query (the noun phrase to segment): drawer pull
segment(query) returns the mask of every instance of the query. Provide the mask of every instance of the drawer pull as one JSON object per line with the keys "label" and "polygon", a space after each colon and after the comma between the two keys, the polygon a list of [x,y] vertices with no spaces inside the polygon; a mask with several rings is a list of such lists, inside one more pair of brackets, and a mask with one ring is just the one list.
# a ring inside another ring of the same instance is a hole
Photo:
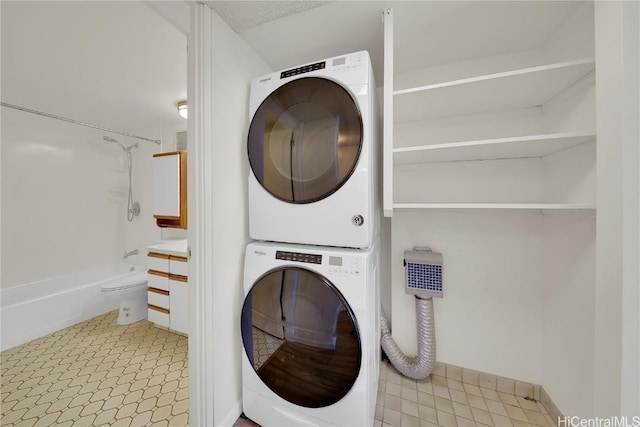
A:
{"label": "drawer pull", "polygon": [[148,309],[154,310],[165,314],[169,314],[170,312],[169,310],[164,308],[160,307],[150,304],[148,304]]}
{"label": "drawer pull", "polygon": [[170,255],[169,258],[171,261],[186,262],[187,262],[187,257],[172,255]]}
{"label": "drawer pull", "polygon": [[171,280],[178,281],[186,283],[188,282],[188,277],[186,276],[179,275],[173,274],[169,274],[168,278]]}
{"label": "drawer pull", "polygon": [[169,259],[170,257],[169,255],[160,253],[150,252],[146,255],[149,257],[159,258],[164,259]]}
{"label": "drawer pull", "polygon": [[148,289],[149,293],[150,292],[159,294],[167,296],[169,296],[169,291],[164,290],[156,288],[150,287]]}
{"label": "drawer pull", "polygon": [[152,269],[148,270],[148,274],[164,277],[168,278],[169,277],[169,273],[165,272],[158,271],[156,270],[150,270]]}

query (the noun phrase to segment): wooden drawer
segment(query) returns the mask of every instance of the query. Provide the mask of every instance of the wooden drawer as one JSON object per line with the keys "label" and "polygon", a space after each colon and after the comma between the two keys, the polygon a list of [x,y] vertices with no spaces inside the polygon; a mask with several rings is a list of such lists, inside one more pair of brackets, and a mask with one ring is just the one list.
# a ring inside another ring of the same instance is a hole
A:
{"label": "wooden drawer", "polygon": [[188,267],[187,258],[178,256],[171,255],[169,258],[169,273],[175,275],[188,276]]}
{"label": "wooden drawer", "polygon": [[152,270],[148,270],[148,287],[160,289],[165,291],[169,291],[169,277],[168,273]]}
{"label": "wooden drawer", "polygon": [[164,309],[160,307],[157,307],[152,305],[148,305],[148,320],[161,326],[168,327],[170,326],[169,310]]}
{"label": "wooden drawer", "polygon": [[170,302],[169,291],[149,287],[148,292],[148,304],[162,308],[169,309],[170,307]]}
{"label": "wooden drawer", "polygon": [[159,271],[164,272],[169,272],[169,255],[158,253],[153,252],[149,252],[147,257],[148,267],[151,270]]}

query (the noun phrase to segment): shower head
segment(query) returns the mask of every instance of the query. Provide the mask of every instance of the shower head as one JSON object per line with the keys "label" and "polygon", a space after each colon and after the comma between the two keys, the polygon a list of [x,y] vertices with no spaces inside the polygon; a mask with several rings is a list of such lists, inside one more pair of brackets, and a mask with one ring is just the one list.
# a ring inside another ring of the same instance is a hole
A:
{"label": "shower head", "polygon": [[122,143],[115,139],[109,136],[103,136],[103,140],[107,142],[113,143],[117,143],[125,152],[127,152],[131,150],[131,148],[138,147],[138,144],[136,143],[132,145],[129,147],[125,147]]}
{"label": "shower head", "polygon": [[117,140],[111,137],[107,136],[103,136],[103,140],[110,143],[115,143],[119,145],[124,151],[127,151],[126,147],[120,142]]}
{"label": "shower head", "polygon": [[126,154],[126,157],[128,161],[128,191],[127,214],[127,218],[130,223],[133,220],[134,216],[138,216],[140,213],[140,205],[138,202],[134,202],[132,188],[132,182],[133,160],[132,155],[130,150],[133,148],[138,147],[138,144],[136,143],[128,147],[126,147],[119,141],[109,136],[103,136],[103,140],[110,143],[117,143],[123,150]]}

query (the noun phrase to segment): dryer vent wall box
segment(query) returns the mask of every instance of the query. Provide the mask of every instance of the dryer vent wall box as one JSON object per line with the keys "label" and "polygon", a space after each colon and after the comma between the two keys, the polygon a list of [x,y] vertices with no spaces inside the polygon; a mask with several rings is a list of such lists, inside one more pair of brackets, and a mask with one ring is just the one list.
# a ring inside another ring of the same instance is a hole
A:
{"label": "dryer vent wall box", "polygon": [[416,296],[423,299],[431,297],[443,297],[442,271],[443,263],[443,258],[441,253],[435,253],[430,250],[411,250],[405,252],[404,264],[405,264],[406,285],[405,292]]}
{"label": "dryer vent wall box", "polygon": [[250,237],[258,240],[342,247],[367,248],[371,246],[380,229],[379,165],[380,129],[376,87],[368,53],[363,51],[303,65],[257,78],[252,82],[250,100],[250,124],[247,149],[251,168],[248,179]]}

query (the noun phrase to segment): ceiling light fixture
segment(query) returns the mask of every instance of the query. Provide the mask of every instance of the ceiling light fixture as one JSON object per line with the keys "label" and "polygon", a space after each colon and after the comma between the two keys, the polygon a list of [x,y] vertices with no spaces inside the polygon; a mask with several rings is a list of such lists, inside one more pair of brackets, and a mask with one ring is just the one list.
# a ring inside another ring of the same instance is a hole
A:
{"label": "ceiling light fixture", "polygon": [[181,116],[186,119],[188,118],[188,112],[187,101],[179,101],[177,105],[178,111]]}

